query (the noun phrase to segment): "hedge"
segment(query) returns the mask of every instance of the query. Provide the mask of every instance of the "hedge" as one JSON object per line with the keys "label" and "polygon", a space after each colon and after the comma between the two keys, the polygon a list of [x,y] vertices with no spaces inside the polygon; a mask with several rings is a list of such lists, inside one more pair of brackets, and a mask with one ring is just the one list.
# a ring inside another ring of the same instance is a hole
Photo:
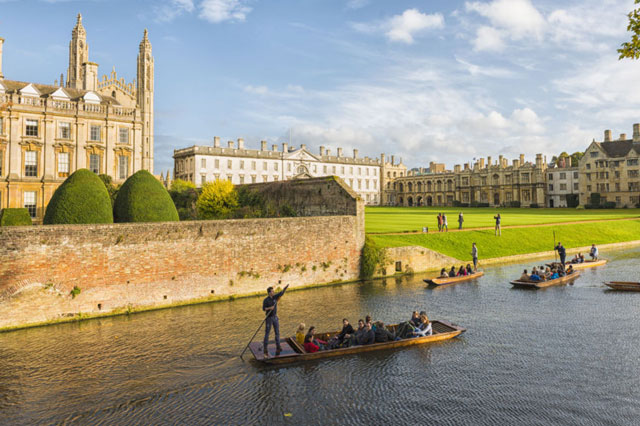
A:
{"label": "hedge", "polygon": [[109,194],[104,184],[96,174],[87,169],[78,169],[57,188],[47,207],[43,224],[80,224],[113,223],[113,216]]}
{"label": "hedge", "polygon": [[120,188],[116,197],[113,214],[115,222],[154,222],[179,221],[178,213],[170,195],[158,179],[145,170],[140,170],[128,178]]}
{"label": "hedge", "polygon": [[32,225],[32,220],[27,208],[5,208],[0,211],[0,226],[27,226]]}

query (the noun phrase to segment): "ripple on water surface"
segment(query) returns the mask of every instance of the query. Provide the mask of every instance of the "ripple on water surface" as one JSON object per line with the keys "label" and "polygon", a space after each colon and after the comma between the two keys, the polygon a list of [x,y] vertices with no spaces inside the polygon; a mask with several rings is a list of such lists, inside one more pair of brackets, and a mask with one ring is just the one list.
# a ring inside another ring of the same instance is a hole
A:
{"label": "ripple on water surface", "polygon": [[601,281],[638,279],[640,249],[606,253],[611,261],[606,267],[585,271],[575,284],[536,291],[513,290],[507,282],[532,264],[490,267],[479,281],[430,290],[425,287],[420,276],[314,289],[287,294],[279,308],[282,335],[292,335],[299,321],[323,330],[339,329],[343,315],[353,322],[369,313],[389,324],[407,319],[413,309],[426,309],[431,319],[448,319],[469,329],[458,339],[430,345],[356,355],[282,367],[267,367],[237,357],[260,322],[260,299],[255,298],[186,307],[0,334],[0,424],[68,423],[73,424],[265,424],[269,423],[316,424],[487,424],[634,424],[640,414],[639,338],[640,294],[606,291]]}

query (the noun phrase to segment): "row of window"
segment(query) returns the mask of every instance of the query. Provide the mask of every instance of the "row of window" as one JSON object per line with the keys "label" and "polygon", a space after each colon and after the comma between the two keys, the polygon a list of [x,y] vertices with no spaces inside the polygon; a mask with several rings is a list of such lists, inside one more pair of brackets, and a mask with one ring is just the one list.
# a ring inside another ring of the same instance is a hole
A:
{"label": "row of window", "polygon": [[[377,189],[377,180],[359,179],[356,180],[352,179],[348,179],[349,185],[354,189],[366,190],[373,189],[373,190]],[[247,176],[239,174],[237,183],[241,184],[250,183],[258,183],[258,175],[253,175]],[[215,173],[213,176],[213,180],[228,180],[233,183],[233,175],[222,175]],[[201,184],[207,183],[207,175],[203,173],[200,176]],[[261,177],[261,182],[268,182],[270,177],[264,173]],[[277,175],[273,175],[273,181],[279,181],[279,176]],[[192,181],[192,176],[190,173],[187,179]],[[357,186],[357,189],[354,185],[354,182]]]}
{"label": "row of window", "polygon": [[[24,135],[30,137],[39,137],[40,134],[39,129],[39,120],[35,119],[25,119],[25,126]],[[68,140],[72,139],[72,123],[60,121],[58,124],[58,138]],[[94,142],[102,142],[102,126],[91,124],[89,127],[88,140]],[[130,138],[130,129],[126,127],[118,127],[118,144],[129,144]],[[0,134],[4,134],[3,119],[0,117]]]}
{"label": "row of window", "polygon": [[[564,191],[568,190],[567,189],[567,184],[563,183],[559,184],[559,190]],[[579,187],[579,184],[578,183],[574,183],[573,185],[573,189],[574,191],[578,191]],[[553,191],[554,189],[554,185],[552,184],[550,184],[548,185],[549,191]]]}
{"label": "row of window", "polygon": [[[560,172],[559,174],[559,178],[560,180],[564,180],[567,179],[567,173],[565,172]],[[554,179],[554,175],[553,173],[549,173],[548,176],[548,180],[552,180]],[[573,177],[574,179],[578,179],[578,172],[576,171],[573,172]]]}
{"label": "row of window", "polygon": [[[595,167],[597,168],[602,167],[606,167],[610,166],[613,168],[619,167],[624,160],[610,161],[603,160],[599,161],[595,161]],[[627,166],[638,166],[639,164],[639,159],[627,159],[626,162],[627,162]],[[591,169],[591,164],[587,163],[585,167],[587,168],[585,169]]]}
{"label": "row of window", "polygon": [[[29,177],[38,177],[38,151],[26,151],[24,157],[24,176]],[[57,173],[58,177],[67,177],[70,172],[70,153],[57,153]],[[121,155],[118,158],[118,179],[126,179],[129,174],[129,157]],[[89,154],[89,169],[97,174],[101,173],[102,154]],[[2,175],[2,155],[3,151],[0,151],[0,175]]]}

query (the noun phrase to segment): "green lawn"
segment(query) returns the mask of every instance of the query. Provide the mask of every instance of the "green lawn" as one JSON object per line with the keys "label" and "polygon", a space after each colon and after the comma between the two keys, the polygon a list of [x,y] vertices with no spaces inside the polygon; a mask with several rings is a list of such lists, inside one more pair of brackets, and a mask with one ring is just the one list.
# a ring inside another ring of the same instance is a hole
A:
{"label": "green lawn", "polygon": [[[465,232],[394,235],[369,235],[375,242],[384,247],[422,246],[465,261],[471,260],[470,254],[472,242],[476,242],[478,247],[480,259],[541,252],[553,250],[554,235],[555,230],[556,241],[562,242],[565,247],[570,248],[601,244],[640,240],[640,220],[624,221],[604,222],[525,228],[503,229],[501,238],[494,236],[493,230],[470,231]],[[607,253],[601,253],[605,258]]]}
{"label": "green lawn", "polygon": [[499,212],[502,218],[502,226],[556,223],[591,220],[635,217],[640,218],[640,209],[587,210],[567,209],[539,209],[517,208],[445,208],[423,207],[367,207],[365,218],[367,233],[383,233],[413,231],[420,231],[426,225],[430,230],[437,230],[437,214],[441,212],[447,215],[449,228],[456,229],[458,225],[457,220],[459,212],[463,212],[464,218],[463,228],[494,226],[494,215]]}

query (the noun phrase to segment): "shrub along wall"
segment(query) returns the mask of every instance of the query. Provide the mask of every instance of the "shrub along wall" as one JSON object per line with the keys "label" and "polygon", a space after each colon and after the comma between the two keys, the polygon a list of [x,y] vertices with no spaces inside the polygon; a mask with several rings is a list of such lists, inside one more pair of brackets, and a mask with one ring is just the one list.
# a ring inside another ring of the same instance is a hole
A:
{"label": "shrub along wall", "polygon": [[27,208],[5,208],[0,211],[0,226],[27,226],[32,225],[32,220]]}

